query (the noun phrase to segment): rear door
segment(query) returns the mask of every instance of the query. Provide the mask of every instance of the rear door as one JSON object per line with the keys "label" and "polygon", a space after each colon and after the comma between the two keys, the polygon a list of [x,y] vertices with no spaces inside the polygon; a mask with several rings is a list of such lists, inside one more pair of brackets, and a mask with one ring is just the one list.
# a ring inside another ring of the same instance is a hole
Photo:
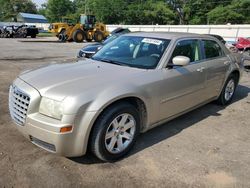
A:
{"label": "rear door", "polygon": [[226,55],[219,44],[216,41],[212,40],[202,40],[202,44],[203,58],[206,63],[207,67],[207,79],[206,88],[207,98],[211,98],[217,96],[219,93],[224,82],[226,73],[229,68],[230,64],[230,60]]}
{"label": "rear door", "polygon": [[189,65],[181,67],[177,67],[166,68],[163,72],[163,80],[161,86],[160,115],[161,119],[165,119],[175,115],[195,106],[201,103],[206,99],[206,95],[204,95],[205,90],[206,74],[206,62],[202,61],[200,41],[196,39],[183,39],[185,40],[178,41],[172,54],[169,64],[171,64],[174,57],[179,56],[184,56],[189,57],[191,61]]}

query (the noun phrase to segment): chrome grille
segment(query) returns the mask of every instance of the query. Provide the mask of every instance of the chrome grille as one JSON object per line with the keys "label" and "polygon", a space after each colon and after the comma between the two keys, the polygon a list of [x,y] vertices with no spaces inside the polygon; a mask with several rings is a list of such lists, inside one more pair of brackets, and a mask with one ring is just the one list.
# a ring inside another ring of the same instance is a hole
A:
{"label": "chrome grille", "polygon": [[11,86],[10,88],[9,97],[9,108],[10,114],[12,118],[16,123],[20,125],[24,125],[26,118],[29,105],[30,101],[30,97],[26,94],[20,90],[15,86]]}

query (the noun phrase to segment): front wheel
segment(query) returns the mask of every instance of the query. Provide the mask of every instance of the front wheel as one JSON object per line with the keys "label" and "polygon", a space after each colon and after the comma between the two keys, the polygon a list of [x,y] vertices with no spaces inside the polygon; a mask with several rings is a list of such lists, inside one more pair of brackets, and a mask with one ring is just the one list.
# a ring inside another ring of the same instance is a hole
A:
{"label": "front wheel", "polygon": [[112,106],[105,110],[101,116],[100,116],[95,124],[91,135],[90,142],[90,147],[92,152],[100,159],[104,161],[113,161],[117,160],[127,154],[134,144],[137,136],[139,132],[139,128],[140,120],[137,109],[130,104],[126,103],[119,103],[119,104]]}
{"label": "front wheel", "polygon": [[83,42],[83,40],[87,39],[86,38],[86,33],[80,29],[77,29],[73,34],[73,40],[78,43]]}
{"label": "front wheel", "polygon": [[226,105],[230,103],[232,101],[238,82],[237,77],[234,75],[230,75],[227,80],[218,99],[217,100],[218,103],[222,105]]}
{"label": "front wheel", "polygon": [[102,32],[100,31],[96,31],[94,34],[94,38],[95,42],[101,42],[104,38],[104,36]]}

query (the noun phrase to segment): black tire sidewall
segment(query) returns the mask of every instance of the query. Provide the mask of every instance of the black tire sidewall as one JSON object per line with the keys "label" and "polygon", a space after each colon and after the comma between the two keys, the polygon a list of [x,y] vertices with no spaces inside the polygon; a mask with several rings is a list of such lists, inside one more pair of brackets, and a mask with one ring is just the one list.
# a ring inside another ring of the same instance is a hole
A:
{"label": "black tire sidewall", "polygon": [[[135,107],[129,104],[123,103],[113,106],[113,108],[110,108],[106,110],[96,123],[94,128],[95,128],[93,141],[94,152],[96,156],[102,160],[107,161],[113,161],[117,160],[127,154],[128,152],[133,146],[139,133],[140,125],[140,121],[139,114]],[[123,113],[127,113],[131,115],[132,115],[136,122],[136,128],[134,137],[132,141],[127,148],[123,151],[119,153],[115,154],[110,153],[106,148],[105,143],[105,137],[106,131],[112,121],[118,116]]]}
{"label": "black tire sidewall", "polygon": [[[102,32],[100,31],[96,31],[94,34],[94,38],[95,42],[101,42],[104,38],[104,36]],[[98,38],[98,34],[99,35],[103,36],[101,38],[103,39],[99,40]]]}
{"label": "black tire sidewall", "polygon": [[66,40],[66,35],[65,37],[66,30],[64,29],[62,29],[59,34],[58,37],[59,41],[61,42],[65,42]]}
{"label": "black tire sidewall", "polygon": [[[79,29],[77,30],[73,33],[73,40],[78,43],[83,42],[85,39],[86,41],[86,36],[85,32]],[[80,32],[81,33],[83,37],[82,40],[78,40],[77,36]]]}

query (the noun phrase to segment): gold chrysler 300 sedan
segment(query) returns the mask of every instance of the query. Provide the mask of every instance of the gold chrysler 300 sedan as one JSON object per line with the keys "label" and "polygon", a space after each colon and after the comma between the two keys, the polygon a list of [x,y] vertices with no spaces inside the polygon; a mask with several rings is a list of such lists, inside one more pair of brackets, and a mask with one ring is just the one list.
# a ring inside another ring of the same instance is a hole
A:
{"label": "gold chrysler 300 sedan", "polygon": [[100,159],[106,161],[113,161],[122,157],[130,150],[139,134],[191,110],[214,100],[223,105],[230,103],[242,73],[243,61],[240,54],[231,54],[220,41],[210,36],[186,33],[146,33],[138,32],[121,36],[105,46],[90,59],[68,64],[56,64],[30,71],[20,74],[10,87],[9,98],[9,108],[11,116],[20,131],[33,143],[51,152],[70,157],[85,155],[87,147]]}

